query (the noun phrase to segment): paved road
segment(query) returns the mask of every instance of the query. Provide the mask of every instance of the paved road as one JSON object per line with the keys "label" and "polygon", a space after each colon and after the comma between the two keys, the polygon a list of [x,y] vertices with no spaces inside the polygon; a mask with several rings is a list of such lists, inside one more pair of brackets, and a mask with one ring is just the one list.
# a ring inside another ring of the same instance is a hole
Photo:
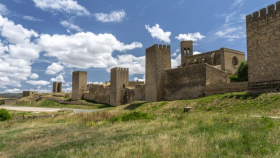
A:
{"label": "paved road", "polygon": [[55,112],[61,110],[71,110],[75,113],[88,113],[97,111],[106,110],[104,109],[95,109],[91,110],[83,109],[76,109],[60,108],[46,108],[36,107],[32,107],[16,106],[12,106],[7,105],[3,106],[0,106],[0,110],[2,108],[9,110],[19,111],[23,111],[40,112]]}

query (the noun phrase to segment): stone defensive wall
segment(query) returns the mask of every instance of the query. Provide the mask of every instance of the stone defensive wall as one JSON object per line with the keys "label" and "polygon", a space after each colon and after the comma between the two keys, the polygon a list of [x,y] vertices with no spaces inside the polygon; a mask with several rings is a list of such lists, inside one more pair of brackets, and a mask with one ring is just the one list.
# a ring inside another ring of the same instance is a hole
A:
{"label": "stone defensive wall", "polygon": [[185,67],[167,70],[165,72],[165,100],[177,100],[194,98],[201,97],[203,88],[206,84],[206,64],[202,64],[200,65],[196,65]]}
{"label": "stone defensive wall", "polygon": [[[165,71],[165,100],[174,100],[189,99],[201,97],[206,95],[208,85],[214,85],[214,87],[217,85],[221,84],[225,84],[230,82],[228,75],[223,71],[217,69],[207,64],[202,64],[198,65],[193,65],[191,66],[174,69],[168,70]],[[223,91],[222,91],[219,93],[227,93]],[[219,88],[218,87],[217,92],[218,94],[219,90]]]}
{"label": "stone defensive wall", "polygon": [[207,64],[205,64],[206,66],[206,85],[215,84],[226,83],[230,83],[230,78],[227,74],[227,73],[214,67]]}
{"label": "stone defensive wall", "polygon": [[90,84],[89,86],[88,84],[88,88],[89,92],[88,93],[84,93],[83,96],[84,99],[89,100],[95,101],[99,103],[103,103],[110,104],[110,87],[102,85],[94,84]]}
{"label": "stone defensive wall", "polygon": [[234,82],[232,83],[224,83],[216,84],[206,85],[206,86],[203,90],[203,94],[204,92],[205,96],[208,96],[216,94],[221,94],[233,92],[240,92],[247,91],[248,87],[248,82]]}
{"label": "stone defensive wall", "polygon": [[273,92],[280,91],[279,86],[280,88],[280,44],[279,46],[280,38],[280,28],[280,0],[276,4],[276,9],[274,4],[270,5],[266,8],[264,8],[251,14],[246,16],[247,42],[248,68],[249,87],[248,90],[249,93],[254,93]]}

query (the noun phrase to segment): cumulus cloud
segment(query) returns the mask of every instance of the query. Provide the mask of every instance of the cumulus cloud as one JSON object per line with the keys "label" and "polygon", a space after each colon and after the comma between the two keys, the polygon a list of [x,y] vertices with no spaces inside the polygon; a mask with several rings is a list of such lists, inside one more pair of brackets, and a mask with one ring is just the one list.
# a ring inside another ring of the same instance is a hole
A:
{"label": "cumulus cloud", "polygon": [[30,16],[23,16],[23,19],[31,21],[43,21],[41,19]]}
{"label": "cumulus cloud", "polygon": [[118,55],[117,58],[115,65],[110,66],[112,67],[107,68],[107,71],[110,72],[110,69],[114,67],[118,67],[129,68],[129,75],[138,74],[145,74],[145,56],[136,57],[130,54],[126,54],[124,55]]}
{"label": "cumulus cloud", "polygon": [[61,75],[59,75],[55,78],[51,78],[51,82],[65,82],[64,79],[65,78]]}
{"label": "cumulus cloud", "polygon": [[47,34],[43,34],[38,41],[42,49],[46,52],[45,56],[52,57],[56,57],[60,61],[67,67],[71,68],[73,67],[86,69],[91,67],[100,68],[106,68],[111,66],[109,65],[115,65],[118,61],[111,56],[114,51],[119,51],[123,52],[127,50],[131,50],[137,48],[141,48],[142,44],[138,42],[134,42],[127,45],[117,40],[114,35],[105,33],[106,34],[100,34],[96,35],[90,32],[82,32],[68,36],[64,35],[60,35],[54,34],[56,35],[51,36]]}
{"label": "cumulus cloud", "polygon": [[181,54],[179,54],[175,59],[171,59],[171,66],[172,68],[176,68],[181,65]]}
{"label": "cumulus cloud", "polygon": [[38,79],[39,77],[39,75],[35,73],[33,73],[28,77],[31,79]]}
{"label": "cumulus cloud", "polygon": [[47,67],[46,74],[54,75],[62,71],[63,69],[64,71],[64,66],[63,66],[58,63],[53,63],[53,64]]}
{"label": "cumulus cloud", "polygon": [[64,22],[63,20],[60,24],[64,27],[67,28],[67,31],[68,29],[70,33],[70,30],[69,29],[78,31],[79,32],[83,30],[79,27],[80,26],[74,25],[75,24],[69,22],[69,21],[64,20]]}
{"label": "cumulus cloud", "polygon": [[50,82],[42,80],[37,81],[33,80],[29,80],[25,82],[32,85],[41,86],[45,86],[50,84]]}
{"label": "cumulus cloud", "polygon": [[202,35],[198,32],[195,33],[181,34],[180,34],[176,37],[175,38],[179,40],[187,41],[190,40],[194,41],[201,40],[206,37]]}
{"label": "cumulus cloud", "polygon": [[0,39],[0,56],[1,54],[0,61],[0,77],[4,77],[10,81],[8,82],[2,82],[0,85],[2,88],[6,86],[15,86],[20,87],[21,81],[26,80],[31,74],[31,64],[32,64],[31,60],[37,59],[39,57],[40,47],[36,44],[30,41],[32,37],[38,37],[38,35],[35,31],[26,29],[21,25],[17,25],[13,22],[5,18],[0,15],[0,31],[1,35],[5,42],[5,45]]}
{"label": "cumulus cloud", "polygon": [[111,11],[110,14],[100,13],[98,13],[94,14],[95,17],[97,21],[106,22],[122,22],[126,15],[125,11],[123,10],[119,11]]}
{"label": "cumulus cloud", "polygon": [[35,4],[35,6],[43,10],[47,11],[56,12],[60,12],[70,14],[75,14],[78,16],[89,16],[90,14],[90,12],[84,7],[78,4],[77,1],[71,0],[33,0],[33,1]]}
{"label": "cumulus cloud", "polygon": [[169,37],[171,36],[171,32],[164,32],[163,29],[162,30],[158,24],[154,25],[156,26],[150,27],[149,25],[145,25],[145,27],[151,35],[152,37],[157,39],[161,41],[163,41],[167,43],[171,43],[169,42],[171,41]]}

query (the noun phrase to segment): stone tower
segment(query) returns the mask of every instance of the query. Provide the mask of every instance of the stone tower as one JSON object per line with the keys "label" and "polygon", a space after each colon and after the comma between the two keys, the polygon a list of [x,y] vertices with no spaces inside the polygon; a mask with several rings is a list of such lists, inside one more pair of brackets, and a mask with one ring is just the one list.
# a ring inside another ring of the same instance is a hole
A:
{"label": "stone tower", "polygon": [[125,91],[125,89],[128,85],[129,87],[129,69],[127,68],[117,68],[119,67],[111,69],[111,77],[110,94],[110,105],[115,106],[122,105],[123,100]]}
{"label": "stone tower", "polygon": [[58,93],[62,92],[62,82],[53,82],[53,93],[57,93],[58,91]]}
{"label": "stone tower", "polygon": [[87,72],[83,71],[76,71],[72,73],[72,100],[74,101],[78,101],[76,100],[82,99],[83,92],[87,90]]}
{"label": "stone tower", "polygon": [[158,101],[163,100],[164,94],[164,74],[165,70],[170,69],[171,69],[171,56],[170,45],[166,46],[167,45],[158,45],[156,44],[146,49],[146,97],[146,102],[154,102]]}
{"label": "stone tower", "polygon": [[58,82],[53,82],[53,93],[56,93],[57,92]]}
{"label": "stone tower", "polygon": [[181,41],[180,45],[181,49],[181,66],[184,66],[185,64],[185,58],[189,56],[192,56],[193,54],[193,41]]}
{"label": "stone tower", "polygon": [[279,45],[280,39],[280,0],[276,4],[276,11],[274,3],[266,8],[264,8],[259,11],[253,13],[253,15],[247,15],[246,19],[247,39],[247,45],[248,67],[248,72],[249,82],[248,93],[254,93],[273,92],[280,91],[280,43]]}

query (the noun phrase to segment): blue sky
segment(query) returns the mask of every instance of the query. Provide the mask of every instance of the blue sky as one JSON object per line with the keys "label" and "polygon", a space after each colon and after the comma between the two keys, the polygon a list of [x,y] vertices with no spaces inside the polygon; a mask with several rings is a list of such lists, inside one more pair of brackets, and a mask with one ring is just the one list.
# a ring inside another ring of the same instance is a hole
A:
{"label": "blue sky", "polygon": [[180,65],[180,56],[179,49],[181,40],[195,40],[194,50],[196,54],[219,49],[225,47],[246,52],[246,31],[245,16],[277,2],[273,0],[149,0],[35,0],[0,0],[0,93],[19,93],[25,90],[35,90],[41,92],[51,92],[52,81],[63,81],[63,91],[71,91],[72,72],[77,70],[88,71],[88,83],[102,83],[110,80],[110,68],[117,67],[125,67],[130,69],[130,80],[144,79],[145,69],[145,49],[154,44],[166,44],[171,45],[172,61],[172,68]]}

